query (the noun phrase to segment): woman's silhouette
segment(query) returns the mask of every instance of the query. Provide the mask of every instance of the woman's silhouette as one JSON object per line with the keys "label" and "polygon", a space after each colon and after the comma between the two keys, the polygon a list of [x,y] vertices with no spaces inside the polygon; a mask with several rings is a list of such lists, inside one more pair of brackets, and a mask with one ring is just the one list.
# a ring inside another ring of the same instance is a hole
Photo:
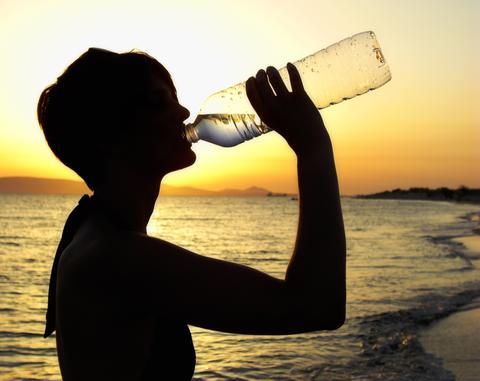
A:
{"label": "woman's silhouette", "polygon": [[92,48],[72,63],[56,82],[43,91],[38,104],[38,118],[49,146],[58,158],[82,177],[93,192],[92,198],[85,196],[68,218],[52,269],[45,338],[56,329],[57,349],[62,376],[66,380],[191,380],[195,365],[195,353],[187,324],[225,332],[270,335],[337,329],[343,324],[345,317],[345,238],[332,145],[319,113],[305,92],[299,74],[293,65],[287,65],[293,91],[288,91],[275,68],[270,67],[247,80],[247,94],[256,111],[265,123],[285,138],[297,156],[300,212],[296,244],[284,279],[277,279],[248,267],[199,255],[165,241],[146,235],[146,227],[158,196],[162,178],[168,173],[194,164],[195,155],[183,136],[183,122],[189,115],[189,111],[178,103],[175,88],[168,72],[159,62],[146,54],[138,52],[120,54]]}

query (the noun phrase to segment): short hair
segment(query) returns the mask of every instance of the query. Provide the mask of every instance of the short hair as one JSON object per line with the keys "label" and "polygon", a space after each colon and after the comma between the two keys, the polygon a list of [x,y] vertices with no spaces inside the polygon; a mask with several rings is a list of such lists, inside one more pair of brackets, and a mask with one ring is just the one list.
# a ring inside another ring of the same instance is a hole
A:
{"label": "short hair", "polygon": [[106,147],[113,145],[116,138],[123,133],[130,133],[131,123],[136,102],[143,98],[148,87],[149,76],[152,72],[159,75],[171,89],[176,98],[176,91],[170,74],[157,60],[143,52],[135,50],[125,53],[117,53],[97,48],[91,48],[71,64],[58,79],[41,93],[37,107],[37,117],[48,145],[59,160],[78,174],[92,191],[98,181],[98,164],[106,154],[97,148],[101,146]]}

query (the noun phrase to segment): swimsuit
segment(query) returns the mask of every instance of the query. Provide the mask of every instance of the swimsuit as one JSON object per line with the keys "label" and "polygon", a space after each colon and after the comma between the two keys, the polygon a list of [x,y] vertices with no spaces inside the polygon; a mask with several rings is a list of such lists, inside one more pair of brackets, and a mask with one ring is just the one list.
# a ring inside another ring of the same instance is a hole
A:
{"label": "swimsuit", "polygon": [[[174,320],[168,320],[163,318],[157,320],[151,353],[142,374],[142,380],[151,380],[161,378],[167,380],[191,380],[194,372],[196,358],[191,336],[187,323]],[[62,253],[72,240],[74,236],[93,208],[101,209],[95,200],[87,195],[84,195],[67,219],[54,259],[50,278],[44,339],[49,336],[55,331],[56,299],[55,301],[56,292],[58,264]]]}

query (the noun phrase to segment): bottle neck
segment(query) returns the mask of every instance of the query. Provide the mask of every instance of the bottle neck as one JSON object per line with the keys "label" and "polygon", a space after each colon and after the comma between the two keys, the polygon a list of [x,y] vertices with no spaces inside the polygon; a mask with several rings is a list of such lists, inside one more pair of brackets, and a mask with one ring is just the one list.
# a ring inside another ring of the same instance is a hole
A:
{"label": "bottle neck", "polygon": [[194,143],[198,142],[199,138],[197,133],[193,125],[191,124],[187,124],[184,129],[185,135],[186,140],[190,143]]}

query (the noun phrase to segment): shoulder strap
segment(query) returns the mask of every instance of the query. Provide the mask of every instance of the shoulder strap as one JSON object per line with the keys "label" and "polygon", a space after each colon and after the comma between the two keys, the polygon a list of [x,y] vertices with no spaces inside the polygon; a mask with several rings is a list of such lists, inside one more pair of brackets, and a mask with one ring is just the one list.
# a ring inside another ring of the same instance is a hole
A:
{"label": "shoulder strap", "polygon": [[55,330],[56,326],[55,318],[56,314],[56,292],[57,278],[58,264],[62,253],[72,240],[75,234],[85,219],[90,209],[91,200],[88,195],[84,195],[79,201],[77,206],[72,211],[68,217],[65,224],[61,239],[57,248],[52,267],[49,286],[48,299],[48,304],[46,316],[46,323],[44,335],[43,337],[46,338],[52,334]]}

